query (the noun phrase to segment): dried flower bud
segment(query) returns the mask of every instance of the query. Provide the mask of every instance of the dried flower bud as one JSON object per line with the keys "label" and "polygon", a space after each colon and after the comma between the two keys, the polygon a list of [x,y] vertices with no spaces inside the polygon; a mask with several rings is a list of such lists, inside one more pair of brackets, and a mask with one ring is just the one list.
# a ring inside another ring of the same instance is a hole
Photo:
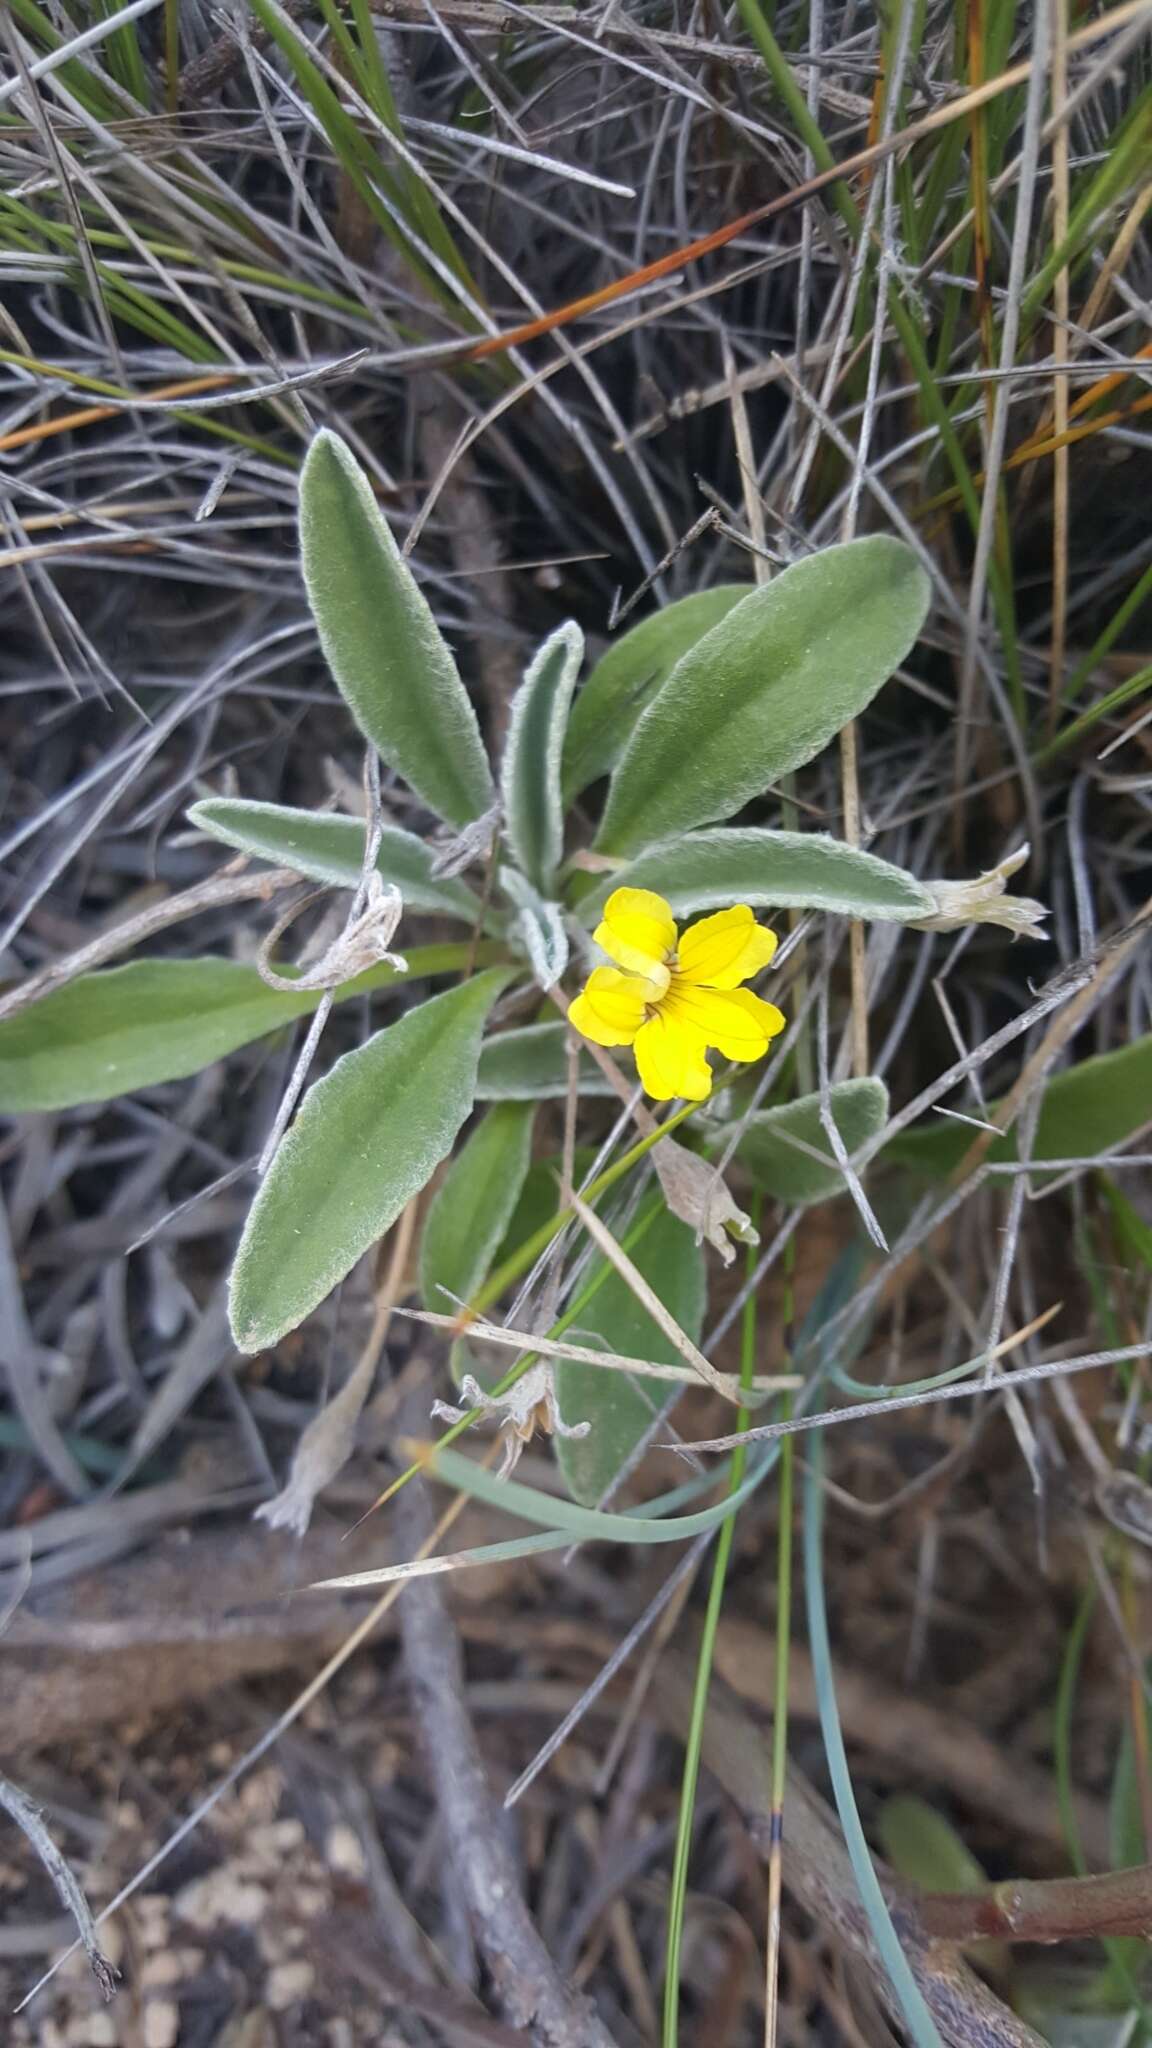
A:
{"label": "dried flower bud", "polygon": [[923,885],[935,898],[937,909],[934,915],[909,921],[911,928],[931,931],[952,932],[974,923],[991,923],[1008,930],[1016,937],[1044,938],[1043,922],[1049,913],[1047,907],[1036,900],[1006,894],[1006,883],[1026,862],[1031,848],[1026,843],[994,868],[969,881],[926,880]]}
{"label": "dried flower bud", "polygon": [[725,1182],[711,1163],[695,1154],[670,1137],[662,1140],[653,1150],[653,1160],[669,1210],[717,1249],[725,1265],[731,1265],[736,1253],[728,1232],[744,1244],[756,1245],[760,1239],[747,1214],[737,1207]]}
{"label": "dried flower bud", "polygon": [[496,1419],[506,1438],[498,1476],[507,1477],[517,1463],[523,1449],[538,1429],[548,1434],[577,1439],[587,1436],[592,1425],[586,1420],[569,1426],[560,1415],[552,1363],[540,1359],[501,1395],[488,1394],[469,1373],[462,1378],[460,1390],[465,1406],[456,1406],[437,1400],[430,1411],[434,1417],[452,1422],[461,1422],[470,1411],[480,1412],[486,1419]]}
{"label": "dried flower bud", "polygon": [[304,990],[328,990],[383,962],[403,972],[407,964],[403,957],[387,950],[403,913],[403,900],[399,889],[374,872],[369,878],[365,908],[351,920],[318,961],[289,978],[278,973],[270,963],[277,942],[305,904],[299,902],[279,920],[260,948],[256,964],[262,980],[273,989],[294,993]]}

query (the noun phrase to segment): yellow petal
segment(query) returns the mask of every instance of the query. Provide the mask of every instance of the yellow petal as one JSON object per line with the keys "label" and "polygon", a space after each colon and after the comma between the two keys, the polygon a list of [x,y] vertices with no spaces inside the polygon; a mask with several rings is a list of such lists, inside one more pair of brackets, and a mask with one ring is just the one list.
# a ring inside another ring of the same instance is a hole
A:
{"label": "yellow petal", "polygon": [[786,1021],[779,1009],[746,989],[723,991],[686,984],[676,977],[661,1006],[662,1013],[700,1034],[709,1046],[715,1046],[725,1057],[740,1061],[752,1061],[762,1057],[771,1039],[783,1029]]}
{"label": "yellow petal", "polygon": [[643,1021],[650,996],[649,984],[638,977],[622,973],[614,968],[598,968],[592,972],[583,991],[568,1007],[568,1022],[583,1036],[602,1046],[613,1047],[632,1043]]}
{"label": "yellow petal", "polygon": [[667,986],[665,961],[676,945],[676,927],[668,903],[655,892],[621,887],[613,892],[606,902],[603,920],[594,933],[595,940],[621,968],[647,976]]}
{"label": "yellow petal", "polygon": [[683,934],[678,949],[679,974],[692,983],[725,990],[732,990],[768,964],[777,949],[776,933],[756,923],[751,908],[746,905],[737,905],[700,921]]}
{"label": "yellow petal", "polygon": [[711,1094],[712,1076],[706,1059],[703,1036],[690,1027],[659,1012],[644,1024],[635,1039],[634,1047],[640,1079],[647,1094],[656,1101],[667,1101],[679,1097],[701,1102]]}

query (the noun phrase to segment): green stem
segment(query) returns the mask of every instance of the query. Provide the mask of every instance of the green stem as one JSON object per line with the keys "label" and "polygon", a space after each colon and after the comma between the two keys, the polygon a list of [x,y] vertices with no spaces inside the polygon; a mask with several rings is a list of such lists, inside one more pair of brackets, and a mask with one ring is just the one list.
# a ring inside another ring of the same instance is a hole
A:
{"label": "green stem", "polygon": [[[704,1727],[716,1638],[737,1518],[735,1509],[720,1527],[697,1666],[685,1755],[669,1901],[662,2037],[662,2048],[677,2048],[680,1968],[692,1833]],[[749,1388],[755,1374],[756,1328],[756,1300],[753,1292],[745,1304],[742,1325],[740,1380],[742,1388]],[[728,1490],[735,1493],[742,1480],[747,1453],[742,1444],[733,1453]],[[750,1410],[740,1407],[734,1428],[740,1432],[750,1426]],[[754,1272],[753,1247],[748,1248],[748,1273]]]}

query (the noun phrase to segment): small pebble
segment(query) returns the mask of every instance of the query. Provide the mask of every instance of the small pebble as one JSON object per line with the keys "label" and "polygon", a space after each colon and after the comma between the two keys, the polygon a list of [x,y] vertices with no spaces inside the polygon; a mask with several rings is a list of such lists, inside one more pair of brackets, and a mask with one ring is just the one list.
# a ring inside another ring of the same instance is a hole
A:
{"label": "small pebble", "polygon": [[315,1981],[315,1970],[311,1963],[300,1960],[279,1964],[271,1970],[266,1980],[265,1998],[272,2011],[286,2011],[306,1998]]}
{"label": "small pebble", "polygon": [[180,2017],[178,2008],[173,2001],[159,1999],[151,1999],[145,2002],[142,2015],[142,2031],[144,2048],[176,2048],[180,2031]]}

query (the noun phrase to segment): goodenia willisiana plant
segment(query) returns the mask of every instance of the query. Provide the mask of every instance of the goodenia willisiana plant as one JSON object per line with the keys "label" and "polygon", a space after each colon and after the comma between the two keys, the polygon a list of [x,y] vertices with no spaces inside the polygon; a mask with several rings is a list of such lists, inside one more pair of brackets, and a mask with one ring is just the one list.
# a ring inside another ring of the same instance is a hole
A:
{"label": "goodenia willisiana plant", "polygon": [[[559,1227],[558,1162],[532,1158],[537,1105],[577,1089],[577,1105],[631,1085],[632,1063],[650,1100],[718,1103],[704,1149],[735,1144],[738,1164],[781,1201],[818,1201],[846,1186],[824,1122],[834,1116],[845,1156],[883,1129],[888,1094],[869,1076],[741,1114],[731,1082],[763,1058],[790,1014],[760,988],[777,948],[762,908],[945,929],[974,918],[1030,928],[1039,908],[1003,894],[1010,861],[976,883],[929,882],[832,836],[732,822],[857,718],[915,645],[928,610],[929,582],[911,549],[886,535],[852,541],[807,557],[758,588],[727,587],[688,598],[621,635],[580,686],[585,640],[574,621],[560,624],[529,663],[511,711],[502,761],[493,769],[456,661],[351,449],[327,430],[312,441],[300,478],[301,559],[307,597],[333,678],[361,736],[429,819],[422,831],[233,797],[204,797],[189,814],[202,833],[326,886],[356,890],[355,945],[328,949],[329,975],[269,977],[234,961],[148,960],[82,978],[0,1025],[0,1106],[28,1110],[96,1100],[184,1074],[326,1004],[448,979],[450,986],[412,1002],[309,1086],[258,1187],[237,1251],[229,1294],[233,1336],[244,1352],[271,1346],[313,1311],[450,1160],[426,1219],[420,1267],[430,1309],[496,1285]],[[662,1146],[655,1195],[632,1224],[620,1271],[598,1265],[579,1300],[580,1342],[670,1365],[700,1333],[706,1286],[705,1249],[743,1216],[727,1194],[709,1223],[704,1162],[653,1132],[635,1152]],[[578,1499],[598,1499],[648,1426],[652,1398],[626,1375],[559,1363],[533,1413],[560,1425],[560,1461]],[[421,946],[400,929],[400,954],[362,956],[384,905],[403,900],[405,921],[429,914],[458,925],[460,940]],[[591,847],[570,808],[603,773],[610,779]],[[536,990],[537,1019],[508,1018],[509,1000]],[[436,826],[453,836],[446,855],[432,839]],[[459,1372],[478,1367],[458,1344]]]}

